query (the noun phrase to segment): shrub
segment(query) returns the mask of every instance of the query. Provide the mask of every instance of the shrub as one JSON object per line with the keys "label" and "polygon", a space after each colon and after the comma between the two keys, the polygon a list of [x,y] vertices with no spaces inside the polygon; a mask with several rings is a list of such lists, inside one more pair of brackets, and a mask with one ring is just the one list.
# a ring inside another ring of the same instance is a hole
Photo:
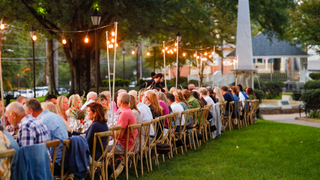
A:
{"label": "shrub", "polygon": [[309,76],[311,78],[314,80],[320,80],[320,73],[310,73]]}
{"label": "shrub", "polygon": [[265,95],[263,91],[258,89],[254,89],[254,93],[257,99],[259,99],[259,102],[261,102],[261,100],[265,98]]}
{"label": "shrub", "polygon": [[263,81],[259,81],[255,80],[254,83],[254,87],[252,88],[262,90],[264,87],[264,82]]}
{"label": "shrub", "polygon": [[272,99],[278,96],[282,93],[282,89],[283,83],[282,81],[269,81],[264,84],[264,86],[263,90],[265,94],[268,94],[267,98]]}
{"label": "shrub", "polygon": [[[130,82],[130,80],[118,78],[115,78],[115,86],[123,86],[121,87],[125,86],[129,86]],[[103,80],[102,82],[105,87],[108,87],[109,85],[109,80]],[[110,80],[112,86],[113,83],[113,79]]]}
{"label": "shrub", "polygon": [[317,90],[305,90],[302,94],[301,99],[306,105],[306,109],[319,109],[320,107],[320,89],[315,89]]}
{"label": "shrub", "polygon": [[301,99],[301,92],[293,92],[292,97],[292,99],[296,101],[300,101]]}
{"label": "shrub", "polygon": [[306,90],[316,89],[320,89],[320,81],[309,81],[305,83],[304,88]]}
{"label": "shrub", "polygon": [[187,83],[190,84],[194,84],[197,88],[198,84],[198,80],[191,80]]}

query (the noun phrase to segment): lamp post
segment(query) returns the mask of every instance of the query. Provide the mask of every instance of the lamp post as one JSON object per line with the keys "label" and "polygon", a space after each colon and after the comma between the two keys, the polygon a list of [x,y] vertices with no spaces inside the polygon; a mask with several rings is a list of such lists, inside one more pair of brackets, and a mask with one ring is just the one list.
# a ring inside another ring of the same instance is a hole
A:
{"label": "lamp post", "polygon": [[32,25],[29,31],[32,42],[32,48],[33,64],[33,84],[34,90],[33,88],[34,94],[34,98],[36,98],[36,90],[35,86],[36,88],[35,73],[35,54],[34,47],[34,43],[37,39],[36,32],[36,30]]}
{"label": "lamp post", "polygon": [[123,79],[125,79],[125,51],[124,47],[122,51],[123,57]]}
{"label": "lamp post", "polygon": [[156,52],[157,41],[155,40],[153,40],[152,45],[153,43],[153,47],[154,61],[154,71],[155,73],[156,61],[156,55],[155,50]]}
{"label": "lamp post", "polygon": [[176,36],[177,42],[177,49],[176,64],[177,62],[176,68],[177,66],[176,71],[176,88],[177,88],[179,76],[179,58],[178,60],[179,52],[179,42],[180,42],[182,37],[179,31]]}
{"label": "lamp post", "polygon": [[[97,30],[95,30],[95,53],[96,69],[96,89],[98,95],[99,93],[99,73],[100,69],[98,55],[98,45]],[[96,8],[94,12],[91,16],[92,23],[95,28],[99,26],[101,20],[101,16],[97,10]]]}

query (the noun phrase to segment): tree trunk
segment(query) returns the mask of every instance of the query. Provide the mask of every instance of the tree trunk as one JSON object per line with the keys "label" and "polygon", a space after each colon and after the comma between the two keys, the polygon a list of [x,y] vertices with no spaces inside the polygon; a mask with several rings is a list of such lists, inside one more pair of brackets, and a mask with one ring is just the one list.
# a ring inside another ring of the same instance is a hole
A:
{"label": "tree trunk", "polygon": [[[95,54],[95,50],[93,51],[92,52],[90,56],[90,68],[92,73],[91,74],[91,88],[96,87],[97,82],[95,81],[97,81],[96,76],[97,76],[96,71],[96,65]],[[98,78],[99,86],[99,87],[103,87],[102,86],[100,71],[99,71],[98,70],[98,74],[99,80]],[[98,67],[99,65],[99,70],[100,70],[100,47],[98,50],[98,56],[99,62]]]}
{"label": "tree trunk", "polygon": [[56,89],[55,77],[54,64],[54,54],[55,50],[53,50],[53,39],[49,39],[51,40],[47,40],[46,56],[48,63],[48,68],[49,74],[48,73],[49,78],[49,81],[48,94],[51,94],[58,95],[58,93]]}
{"label": "tree trunk", "polygon": [[91,85],[91,79],[90,62],[92,49],[94,44],[93,43],[89,43],[87,44],[83,43],[83,37],[80,35],[76,35],[73,40],[68,40],[67,45],[66,43],[63,47],[66,57],[67,60],[69,64],[71,76],[71,83],[70,94],[68,95],[75,94],[79,94],[80,96],[84,94],[83,93],[87,94],[89,92]]}

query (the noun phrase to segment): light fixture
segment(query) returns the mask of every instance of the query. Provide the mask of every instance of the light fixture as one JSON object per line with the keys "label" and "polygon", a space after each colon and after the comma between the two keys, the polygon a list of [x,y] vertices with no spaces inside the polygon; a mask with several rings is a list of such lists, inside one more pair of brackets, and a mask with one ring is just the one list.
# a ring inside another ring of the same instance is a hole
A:
{"label": "light fixture", "polygon": [[168,50],[167,53],[170,54],[170,50]]}
{"label": "light fixture", "polygon": [[148,50],[146,54],[148,55],[146,56],[150,56],[150,52]]}
{"label": "light fixture", "polygon": [[36,31],[36,30],[32,25],[29,31],[30,35],[30,36],[34,42],[35,41],[37,40]]}
{"label": "light fixture", "polygon": [[110,41],[107,41],[107,44],[110,44]]}
{"label": "light fixture", "polygon": [[62,44],[66,44],[67,42],[66,38],[63,36],[62,39]]}
{"label": "light fixture", "polygon": [[182,55],[185,57],[186,55],[185,51]]}
{"label": "light fixture", "polygon": [[109,44],[109,48],[113,48],[114,47],[113,44]]}
{"label": "light fixture", "polygon": [[125,55],[125,51],[126,52],[124,48],[123,47],[122,54]]}
{"label": "light fixture", "polygon": [[91,19],[94,26],[98,26],[99,25],[101,20],[101,16],[99,12],[98,13],[97,9],[95,9],[93,14],[91,15]]}
{"label": "light fixture", "polygon": [[204,55],[207,56],[207,52],[205,52]]}
{"label": "light fixture", "polygon": [[177,46],[177,44],[176,42],[174,46]]}
{"label": "light fixture", "polygon": [[0,26],[0,29],[3,30],[4,30],[5,26],[6,25],[2,22]]}
{"label": "light fixture", "polygon": [[84,42],[85,40],[85,44],[86,43],[90,42],[89,41],[88,35],[86,35],[85,38]]}
{"label": "light fixture", "polygon": [[168,50],[168,47],[165,47],[165,50]]}
{"label": "light fixture", "polygon": [[209,58],[212,58],[211,54],[210,56],[209,54]]}
{"label": "light fixture", "polygon": [[197,59],[201,58],[199,57],[201,56],[197,56]]}
{"label": "light fixture", "polygon": [[175,53],[177,50],[177,48],[174,48]]}
{"label": "light fixture", "polygon": [[180,42],[182,37],[179,31],[176,36],[177,36],[178,40],[178,42]]}
{"label": "light fixture", "polygon": [[192,56],[197,57],[197,54],[196,53]]}
{"label": "light fixture", "polygon": [[118,43],[116,43],[116,47],[118,47]]}
{"label": "light fixture", "polygon": [[174,53],[171,49],[170,52],[172,55]]}
{"label": "light fixture", "polygon": [[112,36],[115,36],[115,32],[113,30],[111,33]]}
{"label": "light fixture", "polygon": [[163,54],[165,51],[165,49],[162,49]]}
{"label": "light fixture", "polygon": [[131,51],[132,55],[136,54],[135,53],[135,50],[134,49]]}
{"label": "light fixture", "polygon": [[203,62],[206,62],[208,60],[206,59],[208,58],[205,57],[201,58],[202,63]]}
{"label": "light fixture", "polygon": [[115,41],[115,39],[111,39],[111,42],[114,43]]}

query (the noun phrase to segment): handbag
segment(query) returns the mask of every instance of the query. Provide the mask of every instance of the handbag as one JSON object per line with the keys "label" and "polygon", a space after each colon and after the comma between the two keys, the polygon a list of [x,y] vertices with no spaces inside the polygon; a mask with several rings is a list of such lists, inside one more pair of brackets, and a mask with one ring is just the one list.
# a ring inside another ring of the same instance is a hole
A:
{"label": "handbag", "polygon": [[156,144],[157,152],[159,154],[166,154],[170,153],[170,148],[171,150],[170,144],[164,143],[158,143],[160,144]]}
{"label": "handbag", "polygon": [[210,113],[212,112],[209,112],[207,118],[207,120],[209,120],[213,118],[212,114]]}
{"label": "handbag", "polygon": [[197,134],[198,140],[203,140],[203,135],[201,134]]}
{"label": "handbag", "polygon": [[186,129],[192,129],[194,125],[195,124],[191,121],[186,124]]}
{"label": "handbag", "polygon": [[218,129],[216,127],[215,125],[211,126],[210,127],[210,131],[213,132]]}
{"label": "handbag", "polygon": [[176,143],[176,147],[179,147],[184,145],[184,143],[181,139],[177,139],[179,140],[176,140],[175,145]]}

